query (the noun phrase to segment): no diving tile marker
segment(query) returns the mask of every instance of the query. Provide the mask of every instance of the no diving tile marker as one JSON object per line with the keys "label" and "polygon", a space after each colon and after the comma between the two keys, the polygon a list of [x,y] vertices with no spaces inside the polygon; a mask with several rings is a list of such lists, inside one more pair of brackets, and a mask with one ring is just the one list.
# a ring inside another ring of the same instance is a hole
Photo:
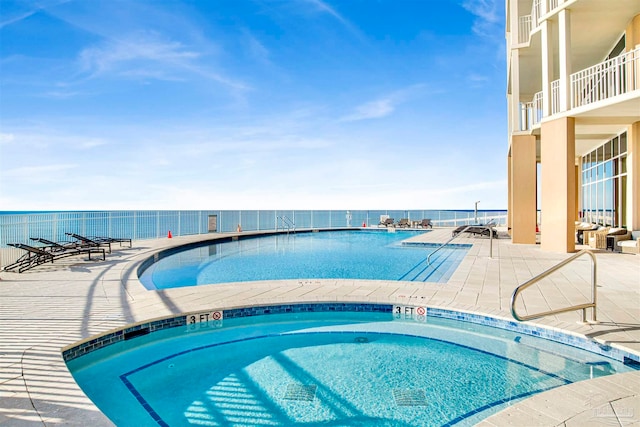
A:
{"label": "no diving tile marker", "polygon": [[426,323],[427,319],[427,308],[422,306],[407,306],[393,305],[393,315],[396,320],[411,320],[422,323]]}
{"label": "no diving tile marker", "polygon": [[188,330],[191,331],[207,328],[219,328],[223,326],[223,318],[224,316],[223,311],[218,310],[216,311],[209,311],[191,314],[187,315],[186,320]]}

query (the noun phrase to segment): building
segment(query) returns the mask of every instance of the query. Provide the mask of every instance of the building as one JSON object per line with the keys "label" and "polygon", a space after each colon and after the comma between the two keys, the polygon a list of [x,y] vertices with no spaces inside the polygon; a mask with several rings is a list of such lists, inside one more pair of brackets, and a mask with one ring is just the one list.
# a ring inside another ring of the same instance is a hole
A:
{"label": "building", "polygon": [[513,243],[536,243],[536,230],[539,225],[542,250],[562,252],[575,252],[575,220],[640,230],[640,0],[506,0],[507,82],[509,143],[508,158],[509,225]]}

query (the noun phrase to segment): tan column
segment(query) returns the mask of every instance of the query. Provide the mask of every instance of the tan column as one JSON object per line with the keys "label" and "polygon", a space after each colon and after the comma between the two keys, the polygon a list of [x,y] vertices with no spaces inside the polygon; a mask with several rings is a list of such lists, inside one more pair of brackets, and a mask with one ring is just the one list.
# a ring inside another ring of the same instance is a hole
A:
{"label": "tan column", "polygon": [[536,170],[536,137],[529,135],[514,135],[512,138],[510,164],[510,183],[509,187],[510,195],[511,235],[513,243],[536,244],[536,187],[537,183]]}
{"label": "tan column", "polygon": [[575,252],[575,213],[576,209],[575,156],[575,118],[569,117],[541,123],[541,132],[541,248],[548,251],[563,252]]}
{"label": "tan column", "polygon": [[507,214],[507,222],[508,234],[511,235],[512,221],[512,180],[511,165],[512,161],[510,152],[507,159],[507,172],[508,176],[507,183],[508,187]]}
{"label": "tan column", "polygon": [[636,230],[640,230],[640,121],[629,126],[627,134],[627,191],[626,195],[627,205],[627,219],[626,223],[629,229]]}

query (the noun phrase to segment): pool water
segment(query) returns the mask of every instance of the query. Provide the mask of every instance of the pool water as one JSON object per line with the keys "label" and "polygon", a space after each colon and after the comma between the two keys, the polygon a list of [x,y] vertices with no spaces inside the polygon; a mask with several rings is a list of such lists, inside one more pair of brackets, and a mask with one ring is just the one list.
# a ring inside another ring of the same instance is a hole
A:
{"label": "pool water", "polygon": [[212,244],[182,251],[156,261],[140,275],[140,281],[149,289],[159,289],[206,284],[286,279],[314,279],[331,278],[446,282],[464,257],[471,245],[450,246],[437,252],[428,265],[425,258],[438,246],[407,245],[402,242],[424,232],[406,231],[389,232],[378,230],[374,231],[345,231],[294,233],[243,239],[236,241]]}
{"label": "pool water", "polygon": [[331,312],[262,315],[168,329],[114,344],[68,362],[68,367],[81,388],[116,425],[159,426],[268,426],[315,425],[414,426],[473,425],[490,415],[533,394],[581,380],[632,370],[620,362],[569,346],[496,328],[442,318],[414,319],[383,313]]}

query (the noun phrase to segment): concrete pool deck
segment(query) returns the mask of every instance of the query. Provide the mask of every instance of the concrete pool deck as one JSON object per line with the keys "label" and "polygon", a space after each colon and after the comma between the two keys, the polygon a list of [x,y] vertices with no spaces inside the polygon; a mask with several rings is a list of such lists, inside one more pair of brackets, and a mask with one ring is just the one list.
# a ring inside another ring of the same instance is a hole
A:
{"label": "concrete pool deck", "polygon": [[[60,425],[105,426],[113,425],[91,402],[77,386],[67,369],[61,355],[61,349],[82,339],[133,323],[182,313],[251,305],[333,301],[385,303],[403,305],[423,305],[510,318],[510,297],[515,287],[567,258],[568,254],[544,252],[536,245],[515,245],[506,237],[493,241],[493,257],[489,258],[489,239],[460,236],[455,242],[474,244],[447,283],[423,283],[363,280],[304,279],[203,286],[148,292],[137,280],[136,269],[143,260],[160,249],[234,233],[135,241],[132,249],[116,246],[106,261],[84,261],[80,258],[70,258],[60,263],[39,266],[21,274],[0,271],[0,426]],[[640,370],[576,383],[533,396],[481,422],[482,426],[511,426],[640,425]],[[566,313],[537,320],[536,324],[590,337],[602,343],[640,355],[640,256],[597,250],[598,274],[598,325],[579,325],[580,312]],[[586,301],[590,294],[590,257],[582,257],[525,292],[522,309],[524,313],[538,312]],[[439,243],[450,238],[451,230],[443,227],[417,237],[421,241]]]}

